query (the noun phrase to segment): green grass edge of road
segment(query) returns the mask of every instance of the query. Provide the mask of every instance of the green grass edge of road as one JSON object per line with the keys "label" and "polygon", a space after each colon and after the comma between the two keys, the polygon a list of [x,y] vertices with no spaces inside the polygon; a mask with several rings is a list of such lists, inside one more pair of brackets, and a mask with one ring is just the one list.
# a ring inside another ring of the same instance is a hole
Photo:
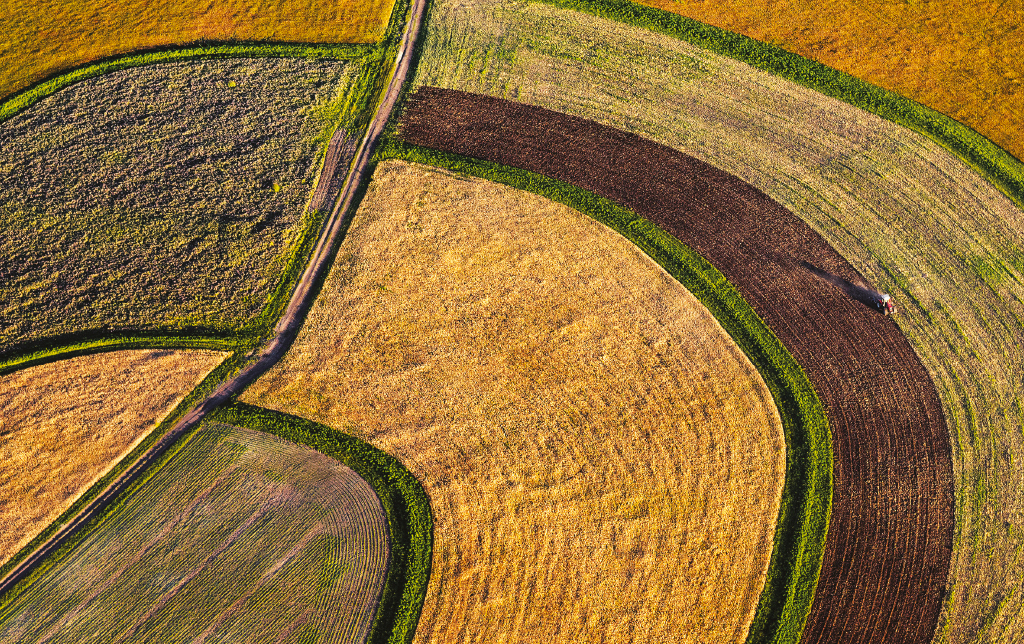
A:
{"label": "green grass edge of road", "polygon": [[738,60],[869,112],[928,137],[971,166],[1019,206],[1024,209],[1024,163],[972,128],[909,98],[867,82],[846,73],[764,42],[663,10],[638,4],[628,0],[533,0],[614,20],[685,40],[703,49]]}
{"label": "green grass edge of road", "polygon": [[706,306],[758,370],[770,390],[781,417],[787,446],[786,476],[768,573],[747,642],[798,642],[808,617],[818,581],[831,512],[833,480],[832,439],[825,411],[804,370],[728,280],[704,258],[650,222],[632,212],[590,192],[532,172],[407,144],[394,138],[384,139],[375,160],[401,159],[492,181],[539,195],[581,211],[626,237],[666,270]]}
{"label": "green grass edge of road", "polygon": [[387,516],[390,550],[385,580],[367,644],[408,644],[414,637],[429,581],[433,542],[433,522],[429,499],[420,482],[395,458],[361,440],[321,424],[284,413],[236,402],[222,406],[208,416],[209,420],[270,433],[309,447],[338,460],[359,474],[375,491]]}
{"label": "green grass edge of road", "polygon": [[[248,357],[241,352],[235,352],[213,369],[129,454],[119,460],[110,471],[98,480],[53,522],[0,567],[0,578],[4,577],[78,514],[80,510],[102,493],[118,477],[164,435],[194,406],[215,390],[221,383],[240,371],[248,361]],[[29,574],[0,598],[0,620],[5,609],[17,595],[40,575],[47,570],[79,541],[87,531],[79,528],[73,536],[55,553],[39,563]],[[133,345],[131,338],[123,338],[122,345],[115,342],[62,353],[53,353],[31,364],[38,364],[99,351],[141,347]],[[162,342],[145,344],[147,348],[181,349],[198,347],[178,338],[170,338]],[[26,364],[17,364],[0,371],[0,374],[23,368]],[[149,342],[155,339],[144,339]]]}

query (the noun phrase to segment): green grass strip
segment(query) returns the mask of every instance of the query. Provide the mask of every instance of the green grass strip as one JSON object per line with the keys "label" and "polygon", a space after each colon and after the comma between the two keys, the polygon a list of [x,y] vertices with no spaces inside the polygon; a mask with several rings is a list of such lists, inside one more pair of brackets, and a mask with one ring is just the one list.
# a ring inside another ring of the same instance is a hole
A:
{"label": "green grass strip", "polygon": [[685,40],[701,48],[738,60],[869,112],[931,138],[973,168],[1016,203],[1019,207],[1024,208],[1024,163],[970,127],[915,101],[857,78],[851,75],[763,42],[666,11],[634,3],[629,0],[534,0],[559,7],[583,12],[629,24]]}
{"label": "green grass strip", "polygon": [[351,44],[327,45],[264,43],[222,43],[158,49],[116,56],[80,66],[44,80],[12,96],[0,104],[0,123],[46,97],[75,83],[113,72],[145,65],[205,59],[230,58],[264,58],[269,57],[318,59],[325,60],[348,60],[360,58],[373,50],[373,45],[355,45]]}
{"label": "green grass strip", "polygon": [[321,424],[291,415],[236,402],[219,408],[207,418],[223,423],[270,433],[310,447],[347,465],[369,483],[381,501],[388,521],[391,551],[382,593],[367,644],[406,644],[412,641],[426,593],[430,574],[433,539],[433,525],[429,499],[419,482],[398,460],[365,442]]}
{"label": "green grass strip", "polygon": [[389,137],[377,151],[377,160],[396,158],[437,167],[521,189],[542,196],[581,211],[626,237],[666,270],[706,306],[758,370],[770,390],[781,417],[787,448],[786,476],[767,578],[747,641],[752,643],[773,642],[798,642],[811,607],[818,580],[831,511],[833,462],[832,441],[825,411],[804,370],[728,280],[703,257],[650,222],[611,201],[574,186],[532,172],[411,145]]}
{"label": "green grass strip", "polygon": [[[211,371],[198,386],[181,401],[167,417],[105,475],[97,481],[52,523],[10,559],[0,567],[0,579],[30,555],[56,532],[77,515],[79,511],[99,495],[121,474],[134,463],[178,421],[189,409],[203,400],[223,382],[238,372],[248,361],[248,357],[240,352],[236,352]],[[84,529],[80,528],[59,550],[41,562],[20,582],[0,599],[0,611],[4,610],[21,592],[65,554],[87,534],[94,523],[90,522]],[[65,354],[55,354],[40,362],[46,362],[76,355],[128,347],[124,346],[109,348],[105,345],[84,350],[78,350],[72,346]],[[154,338],[147,338],[149,348],[196,348],[179,338],[169,338],[167,345],[157,345]],[[112,510],[108,508],[101,516],[107,516]]]}

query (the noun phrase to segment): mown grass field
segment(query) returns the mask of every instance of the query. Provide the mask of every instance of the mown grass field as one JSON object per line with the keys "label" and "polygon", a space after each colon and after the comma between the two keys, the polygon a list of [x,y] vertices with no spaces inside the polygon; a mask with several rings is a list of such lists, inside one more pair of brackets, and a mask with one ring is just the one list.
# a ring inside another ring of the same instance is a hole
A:
{"label": "mown grass field", "polygon": [[177,446],[175,453],[146,478],[73,550],[0,611],[0,642],[79,642],[88,640],[186,642],[203,641],[262,642],[279,637],[289,641],[357,643],[364,641],[374,615],[387,560],[386,520],[374,490],[351,470],[326,455],[269,434],[208,422]]}
{"label": "mown grass field", "polygon": [[255,322],[276,290],[301,239],[319,224],[321,215],[306,209],[332,128],[349,124],[358,110],[351,93],[361,68],[359,62],[274,59],[175,62],[121,71],[70,86],[0,124],[0,325],[0,353],[9,353],[28,342],[54,336],[111,330],[194,330],[227,336]]}
{"label": "mown grass field", "polygon": [[0,16],[4,16],[4,29],[0,39],[0,69],[6,70],[0,80],[0,100],[58,72],[93,61],[138,50],[208,41],[245,41],[335,43],[368,43],[380,40],[386,28],[394,5],[394,0],[348,0],[327,5],[306,0],[217,0],[209,3],[129,0],[91,0],[87,2],[65,3],[52,0],[0,0]]}
{"label": "mown grass field", "polygon": [[1019,462],[1024,453],[1024,414],[1017,385],[1021,382],[1024,285],[1024,215],[1001,193],[931,141],[834,100],[666,36],[545,5],[482,1],[469,4],[440,1],[434,9],[416,82],[509,98],[593,119],[648,137],[707,161],[752,183],[816,228],[868,280],[893,294],[901,310],[897,320],[937,385],[952,434],[957,484],[957,530],[950,584],[935,641],[954,642],[1012,640],[1024,631],[1024,602],[1018,590],[1024,578]]}
{"label": "mown grass field", "polygon": [[20,370],[0,377],[0,460],[5,464],[0,470],[0,563],[4,562],[44,527],[53,521],[72,501],[158,423],[225,355],[220,353],[192,351],[119,351],[78,357]]}
{"label": "mown grass field", "polygon": [[1015,1],[989,0],[966,3],[943,0],[904,2],[879,1],[830,3],[825,11],[820,3],[804,1],[780,3],[761,0],[754,2],[730,0],[642,0],[641,3],[679,14],[773,44],[911,98],[971,126],[1020,159],[1024,159],[1024,74],[1018,62],[1024,55],[1024,6]]}
{"label": "mown grass field", "polygon": [[322,293],[290,354],[241,396],[244,401],[314,419],[359,437],[401,460],[424,485],[434,513],[434,560],[416,641],[596,641],[631,637],[652,641],[742,641],[754,615],[771,552],[785,463],[785,445],[772,399],[756,371],[703,307],[634,245],[578,212],[513,189],[391,160],[380,165],[348,233]]}

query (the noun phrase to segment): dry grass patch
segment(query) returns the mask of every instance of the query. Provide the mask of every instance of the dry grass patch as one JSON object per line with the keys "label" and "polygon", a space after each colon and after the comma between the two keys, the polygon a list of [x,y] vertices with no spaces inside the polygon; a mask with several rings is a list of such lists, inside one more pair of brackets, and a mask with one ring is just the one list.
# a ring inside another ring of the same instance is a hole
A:
{"label": "dry grass patch", "polygon": [[315,419],[354,434],[397,457],[423,482],[432,504],[435,526],[433,571],[417,634],[420,642],[602,641],[711,642],[743,641],[764,583],[784,474],[785,445],[772,399],[756,371],[702,305],[631,243],[576,211],[513,189],[390,160],[379,167],[325,286],[295,346],[284,360],[242,395],[246,401]]}
{"label": "dry grass patch", "polygon": [[210,422],[176,446],[176,453],[136,488],[68,554],[17,597],[0,615],[0,642],[158,641],[163,642],[261,642],[274,641],[363,643],[373,620],[388,557],[386,522],[379,500],[366,482],[333,458],[269,434]]}
{"label": "dry grass patch", "polygon": [[935,642],[995,641],[1024,634],[1024,504],[1021,463],[1024,459],[1024,396],[1024,252],[1024,214],[1000,192],[934,142],[853,107],[742,64],[643,29],[545,5],[476,0],[471,4],[440,0],[434,10],[417,82],[513,99],[591,119],[647,137],[708,162],[754,185],[811,225],[869,281],[895,296],[901,312],[896,319],[928,370],[941,397],[952,440],[956,481],[957,529],[949,587]]}
{"label": "dry grass patch", "polygon": [[1,99],[59,71],[111,56],[141,49],[206,41],[258,41],[332,43],[370,43],[381,39],[390,17],[395,0],[344,0],[327,6],[310,0],[218,0],[210,2],[159,0],[90,0],[86,2],[63,2],[52,0],[0,0],[0,15],[4,16],[4,29],[0,39],[0,69],[6,70],[0,80]]}
{"label": "dry grass patch", "polygon": [[1024,34],[1022,4],[1000,0],[982,0],[967,3],[948,0],[917,0],[911,3],[882,0],[830,3],[824,12],[821,3],[804,0],[782,3],[765,0],[639,0],[640,3],[670,11],[778,46],[916,100],[974,128],[1017,157],[1024,159],[1024,74],[1019,63],[1024,54]]}
{"label": "dry grass patch", "polygon": [[149,350],[100,353],[49,363],[0,376],[0,461],[5,464],[0,470],[0,561],[5,561],[61,513],[82,492],[150,431],[205,375],[224,359],[225,354],[205,351],[157,351]]}

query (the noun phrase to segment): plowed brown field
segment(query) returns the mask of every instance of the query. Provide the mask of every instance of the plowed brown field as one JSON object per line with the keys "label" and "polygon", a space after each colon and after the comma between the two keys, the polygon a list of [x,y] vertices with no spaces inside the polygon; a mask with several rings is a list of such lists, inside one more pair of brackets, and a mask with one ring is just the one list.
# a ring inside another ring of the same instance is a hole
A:
{"label": "plowed brown field", "polygon": [[448,90],[422,88],[413,96],[404,119],[402,134],[409,142],[527,169],[589,189],[637,211],[701,253],[727,276],[806,369],[829,414],[836,454],[833,513],[819,585],[803,642],[922,642],[932,637],[949,569],[954,522],[951,448],[939,398],[924,367],[895,323],[819,276],[825,274],[867,287],[855,270],[806,224],[753,187],[698,160],[642,138],[575,117],[501,100]]}

